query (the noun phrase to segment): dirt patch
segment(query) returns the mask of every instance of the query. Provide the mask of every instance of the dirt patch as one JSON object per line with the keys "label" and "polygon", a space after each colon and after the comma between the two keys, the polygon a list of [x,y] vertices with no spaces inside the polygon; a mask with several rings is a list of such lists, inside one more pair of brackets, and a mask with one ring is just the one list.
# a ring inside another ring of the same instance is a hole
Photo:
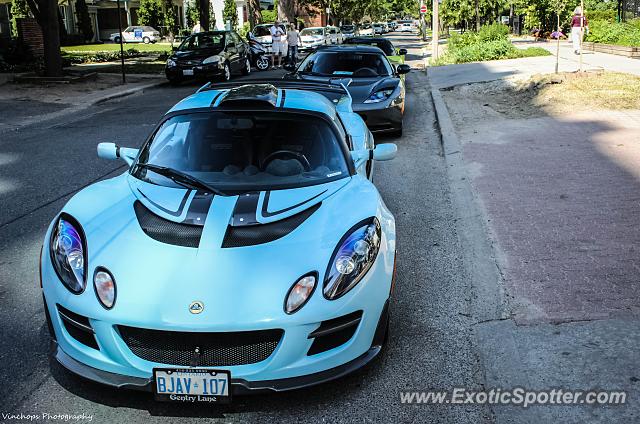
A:
{"label": "dirt patch", "polygon": [[569,113],[603,110],[640,109],[640,78],[629,74],[602,72],[571,73],[544,75],[535,75],[526,79],[506,79],[484,83],[477,83],[457,86],[447,90],[443,93],[448,105],[454,110],[453,116],[463,112],[465,119],[474,121],[500,117],[510,119],[516,119],[540,116],[559,116]]}

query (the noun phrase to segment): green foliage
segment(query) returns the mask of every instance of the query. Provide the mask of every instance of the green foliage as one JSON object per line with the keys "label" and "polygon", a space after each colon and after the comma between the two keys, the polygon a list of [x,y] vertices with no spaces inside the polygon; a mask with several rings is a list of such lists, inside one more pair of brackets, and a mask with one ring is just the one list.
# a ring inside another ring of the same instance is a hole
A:
{"label": "green foliage", "polygon": [[238,26],[238,19],[237,8],[235,0],[224,0],[223,17],[225,24],[230,21],[232,30]]}
{"label": "green foliage", "polygon": [[[186,33],[190,35],[192,29],[199,20],[200,14],[198,5],[197,0],[190,0],[185,2],[186,4],[186,18],[187,28]],[[210,2],[209,14],[210,20],[210,28],[215,28],[215,16],[213,10],[212,3]]]}
{"label": "green foliage", "polygon": [[519,50],[511,43],[508,37],[508,28],[504,25],[495,23],[490,25],[483,26],[479,32],[475,32],[469,31],[462,34],[452,34],[449,39],[447,52],[438,60],[433,62],[432,65],[441,65],[483,61],[524,57],[546,55],[550,54],[547,50],[540,48],[530,48],[526,50]]}
{"label": "green foliage", "polygon": [[636,19],[623,23],[618,23],[602,20],[589,22],[589,32],[585,41],[608,44],[612,44],[628,46],[640,46],[640,19]]}
{"label": "green foliage", "polygon": [[11,24],[11,31],[13,36],[17,38],[17,29],[16,18],[24,18],[28,16],[29,12],[29,8],[27,4],[26,0],[13,0],[11,7],[11,17],[12,15]]}
{"label": "green foliage", "polygon": [[241,37],[246,39],[247,34],[250,30],[250,24],[249,22],[245,22],[242,27],[238,29],[238,33]]}
{"label": "green foliage", "polygon": [[173,4],[171,0],[165,0],[164,25],[167,29],[170,35],[174,35],[178,33],[179,27],[178,23],[177,8]]}
{"label": "green foliage", "polygon": [[164,15],[162,11],[162,5],[161,0],[140,0],[140,6],[138,12],[138,21],[140,25],[147,25],[153,27],[158,30],[164,20]]}
{"label": "green foliage", "polygon": [[265,23],[273,23],[277,18],[277,11],[275,10],[261,10],[262,22]]}

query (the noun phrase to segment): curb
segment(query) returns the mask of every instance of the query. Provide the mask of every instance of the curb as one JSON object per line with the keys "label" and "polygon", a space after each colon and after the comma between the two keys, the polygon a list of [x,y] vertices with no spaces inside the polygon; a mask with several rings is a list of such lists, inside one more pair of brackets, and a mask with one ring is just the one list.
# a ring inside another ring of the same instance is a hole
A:
{"label": "curb", "polygon": [[463,266],[474,290],[471,302],[472,315],[476,323],[505,319],[507,315],[504,306],[503,280],[499,265],[498,254],[493,244],[490,230],[487,225],[487,217],[480,200],[475,194],[462,155],[462,146],[455,131],[449,112],[439,89],[430,87],[438,128],[440,133],[444,159],[446,163],[451,197],[456,209],[458,217],[458,235],[462,249]]}
{"label": "curb", "polygon": [[142,92],[146,89],[166,84],[166,81],[157,81],[155,82],[136,87],[125,90],[107,95],[94,100],[87,103],[87,106],[98,104],[111,100],[123,97]]}

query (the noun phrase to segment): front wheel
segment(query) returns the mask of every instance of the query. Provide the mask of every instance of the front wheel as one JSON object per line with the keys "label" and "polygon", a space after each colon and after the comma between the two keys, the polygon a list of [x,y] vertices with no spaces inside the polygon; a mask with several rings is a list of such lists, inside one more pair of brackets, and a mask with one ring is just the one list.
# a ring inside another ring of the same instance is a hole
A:
{"label": "front wheel", "polygon": [[150,44],[151,41],[149,37],[144,37],[142,41],[143,41],[144,44]]}
{"label": "front wheel", "polygon": [[119,44],[120,44],[121,40],[121,38],[117,36],[114,39],[114,43]]}
{"label": "front wheel", "polygon": [[222,75],[223,81],[227,82],[230,81],[231,77],[231,71],[230,67],[228,63],[225,63],[223,77]]}
{"label": "front wheel", "polygon": [[269,59],[265,56],[259,56],[256,60],[256,67],[260,70],[262,71],[267,70],[270,64]]}
{"label": "front wheel", "polygon": [[242,71],[242,74],[245,75],[245,76],[250,74],[251,70],[251,66],[250,62],[248,58],[245,59],[245,64]]}

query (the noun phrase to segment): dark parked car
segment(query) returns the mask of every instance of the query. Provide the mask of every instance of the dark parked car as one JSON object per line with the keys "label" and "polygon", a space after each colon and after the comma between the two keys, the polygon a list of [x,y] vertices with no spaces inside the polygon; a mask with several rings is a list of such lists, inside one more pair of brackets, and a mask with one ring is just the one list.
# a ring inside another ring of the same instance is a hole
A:
{"label": "dark parked car", "polygon": [[293,73],[286,75],[285,78],[292,78],[318,82],[328,82],[348,84],[348,90],[352,97],[352,107],[365,121],[371,132],[383,132],[398,135],[402,133],[405,93],[404,81],[400,76],[407,73],[411,70],[408,65],[402,64],[395,66],[391,64],[383,51],[376,47],[359,45],[344,45],[320,47],[306,58]]}
{"label": "dark parked car", "polygon": [[343,42],[346,44],[371,45],[380,48],[385,54],[391,62],[392,64],[396,65],[404,63],[404,58],[407,53],[407,50],[403,48],[399,49],[395,48],[392,43],[388,39],[380,37],[354,37],[346,40]]}
{"label": "dark parked car", "polygon": [[251,67],[249,53],[249,47],[235,31],[212,31],[194,34],[186,38],[167,60],[165,71],[167,77],[170,82],[176,84],[186,79],[199,78],[211,80],[218,79],[226,81],[230,80],[233,73],[241,72],[244,76],[250,73]]}

